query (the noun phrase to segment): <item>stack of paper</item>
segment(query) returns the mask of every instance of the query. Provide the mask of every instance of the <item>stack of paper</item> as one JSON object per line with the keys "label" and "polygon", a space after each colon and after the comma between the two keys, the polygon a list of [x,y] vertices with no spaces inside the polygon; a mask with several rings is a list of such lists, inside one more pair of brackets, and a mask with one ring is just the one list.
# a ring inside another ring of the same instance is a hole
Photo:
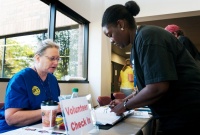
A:
{"label": "stack of paper", "polygon": [[147,111],[134,111],[134,115],[130,116],[132,117],[139,118],[150,118],[150,116]]}
{"label": "stack of paper", "polygon": [[118,116],[113,112],[111,112],[111,110],[108,106],[104,106],[102,107],[96,108],[95,111],[97,124],[101,125],[105,125],[108,124],[113,125],[120,120],[128,115],[133,113],[135,111],[133,110],[125,112],[124,113],[122,116]]}

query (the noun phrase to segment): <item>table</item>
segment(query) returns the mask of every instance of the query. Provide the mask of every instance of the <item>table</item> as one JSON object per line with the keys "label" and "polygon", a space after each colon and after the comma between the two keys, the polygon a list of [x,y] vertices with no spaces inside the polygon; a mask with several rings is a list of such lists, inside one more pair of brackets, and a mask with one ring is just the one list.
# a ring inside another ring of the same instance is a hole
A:
{"label": "table", "polygon": [[[100,129],[98,135],[153,135],[153,130],[152,130],[154,125],[153,124],[154,122],[152,117],[150,118],[139,118],[127,117],[127,118],[118,123],[111,128],[107,130]],[[40,128],[43,126],[40,124],[38,124],[33,127]],[[56,128],[53,130],[57,131],[61,131]],[[87,135],[92,135],[88,133]]]}
{"label": "table", "polygon": [[[100,129],[98,134],[91,134],[94,135],[153,135],[154,133],[153,134],[154,125],[154,121],[152,117],[148,118],[135,118],[130,116],[125,119],[121,121],[115,125],[111,128],[107,130]],[[2,134],[4,135],[16,135],[16,131],[18,130],[15,130],[11,131],[8,132]],[[37,125],[33,125],[32,127],[42,129],[42,124],[35,124]],[[54,131],[65,132],[64,130],[60,130],[56,128],[55,127]],[[83,135],[92,135],[88,133],[86,134]],[[26,133],[25,135],[27,135]]]}

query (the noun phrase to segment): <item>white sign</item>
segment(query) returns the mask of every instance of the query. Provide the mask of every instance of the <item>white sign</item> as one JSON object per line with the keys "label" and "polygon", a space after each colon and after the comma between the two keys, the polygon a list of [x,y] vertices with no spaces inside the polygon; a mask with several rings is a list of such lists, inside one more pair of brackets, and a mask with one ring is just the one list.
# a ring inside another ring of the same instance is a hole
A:
{"label": "white sign", "polygon": [[67,124],[68,129],[68,133],[71,135],[79,135],[84,133],[88,133],[89,131],[93,129],[93,125],[91,115],[91,111],[88,105],[88,101],[87,101],[86,97],[79,97],[77,98],[68,99],[64,100],[61,100],[61,104],[62,110],[64,113],[65,117],[64,117]]}

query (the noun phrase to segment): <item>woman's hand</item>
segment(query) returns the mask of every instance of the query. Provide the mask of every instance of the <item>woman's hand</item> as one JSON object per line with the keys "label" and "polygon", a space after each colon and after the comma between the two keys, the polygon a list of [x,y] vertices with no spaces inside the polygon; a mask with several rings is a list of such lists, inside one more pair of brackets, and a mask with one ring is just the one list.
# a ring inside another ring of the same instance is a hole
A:
{"label": "woman's hand", "polygon": [[117,116],[124,114],[122,113],[126,111],[126,109],[124,107],[124,102],[120,102],[122,103],[119,103],[115,106],[112,108],[111,107],[111,112],[115,112],[117,114],[115,115],[119,115]]}
{"label": "woman's hand", "polygon": [[117,105],[123,102],[123,99],[114,99],[116,100],[112,100],[109,105],[109,106],[111,109],[115,107]]}

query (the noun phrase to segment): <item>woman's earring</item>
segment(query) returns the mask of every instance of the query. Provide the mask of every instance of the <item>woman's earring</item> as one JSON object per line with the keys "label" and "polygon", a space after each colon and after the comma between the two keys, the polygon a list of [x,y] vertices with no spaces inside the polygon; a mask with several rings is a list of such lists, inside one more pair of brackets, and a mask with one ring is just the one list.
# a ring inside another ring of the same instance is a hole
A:
{"label": "woman's earring", "polygon": [[123,31],[124,29],[122,26],[121,30]]}

